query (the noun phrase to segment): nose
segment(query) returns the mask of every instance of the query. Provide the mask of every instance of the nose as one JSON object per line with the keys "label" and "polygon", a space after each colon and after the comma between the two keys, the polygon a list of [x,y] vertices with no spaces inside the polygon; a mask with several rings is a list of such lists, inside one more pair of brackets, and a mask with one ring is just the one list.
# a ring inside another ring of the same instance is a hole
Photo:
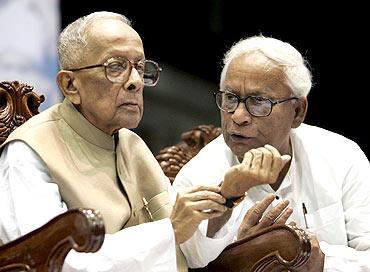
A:
{"label": "nose", "polygon": [[251,122],[252,117],[250,113],[247,110],[244,103],[239,103],[239,104],[235,111],[232,113],[231,118],[233,121],[235,123],[240,126],[250,124]]}
{"label": "nose", "polygon": [[124,85],[125,89],[129,91],[135,92],[139,90],[144,87],[144,82],[142,77],[134,67],[132,67],[130,74],[128,79]]}

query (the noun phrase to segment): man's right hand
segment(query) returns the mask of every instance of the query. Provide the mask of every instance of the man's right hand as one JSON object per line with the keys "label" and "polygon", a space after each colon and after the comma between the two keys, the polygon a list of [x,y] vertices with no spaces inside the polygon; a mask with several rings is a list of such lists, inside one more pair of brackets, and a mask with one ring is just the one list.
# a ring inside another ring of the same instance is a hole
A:
{"label": "man's right hand", "polygon": [[245,153],[243,160],[240,164],[232,167],[227,171],[224,177],[224,180],[221,186],[221,194],[226,198],[231,198],[241,196],[253,186],[264,184],[271,184],[276,182],[280,172],[286,164],[291,159],[290,155],[281,155],[277,149],[270,145],[266,145],[263,147],[252,149]]}
{"label": "man's right hand", "polygon": [[176,244],[181,244],[190,238],[195,232],[202,220],[214,218],[223,214],[227,209],[224,204],[226,200],[220,193],[220,187],[216,186],[196,186],[178,194],[170,218],[175,234]]}

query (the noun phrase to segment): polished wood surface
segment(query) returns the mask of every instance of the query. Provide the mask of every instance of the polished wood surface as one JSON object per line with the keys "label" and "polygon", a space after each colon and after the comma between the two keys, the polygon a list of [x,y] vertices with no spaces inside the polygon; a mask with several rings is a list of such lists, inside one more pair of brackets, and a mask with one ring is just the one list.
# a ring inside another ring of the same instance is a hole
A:
{"label": "polished wood surface", "polygon": [[206,268],[198,269],[194,269],[191,271],[204,272],[218,271],[233,272],[247,272],[252,271],[256,272],[293,271],[307,262],[310,256],[311,248],[309,238],[305,232],[295,227],[287,225],[273,225],[233,243],[226,248],[217,259],[209,264]]}
{"label": "polished wood surface", "polygon": [[5,81],[0,83],[0,144],[2,144],[6,139],[11,132],[30,118],[35,115],[39,113],[38,109],[40,105],[45,99],[43,95],[39,95],[32,90],[34,89],[31,85],[20,83],[17,81]]}
{"label": "polished wood surface", "polygon": [[65,257],[71,249],[81,252],[96,252],[102,245],[105,235],[105,230],[103,220],[99,212],[91,209],[74,209],[60,215],[53,219],[48,223],[24,236],[21,237],[0,247],[0,272],[11,271],[29,271],[46,272],[52,271],[54,272],[61,271]]}
{"label": "polished wood surface", "polygon": [[[220,272],[227,271],[238,272],[250,272],[248,271],[258,272],[293,271],[307,262],[311,251],[311,245],[307,235],[303,230],[287,225],[273,225],[254,234],[246,237],[231,244],[222,252],[220,256],[206,267],[201,269],[194,269],[190,271],[207,272],[215,271]],[[212,125],[202,125],[183,133],[181,137],[181,141],[175,145],[164,148],[160,152],[156,157],[166,175],[172,182],[183,165],[199,152],[208,143],[221,134],[221,129]]]}

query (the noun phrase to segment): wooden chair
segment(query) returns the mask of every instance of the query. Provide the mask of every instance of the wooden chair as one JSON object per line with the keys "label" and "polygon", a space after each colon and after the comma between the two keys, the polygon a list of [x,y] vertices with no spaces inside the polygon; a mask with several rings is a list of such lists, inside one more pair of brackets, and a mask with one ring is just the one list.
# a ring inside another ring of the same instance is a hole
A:
{"label": "wooden chair", "polygon": [[[78,209],[69,211],[58,216],[40,228],[11,242],[4,244],[0,241],[0,272],[11,271],[36,271],[41,272],[52,271],[54,272],[61,271],[64,260],[68,252],[72,249],[81,252],[95,252],[100,248],[104,240],[105,234],[104,224],[101,216],[98,211],[87,209]],[[4,142],[8,136],[12,131],[34,115],[39,113],[38,108],[40,104],[44,101],[44,96],[35,93],[32,86],[14,81],[9,82],[0,82],[0,144]]]}
{"label": "wooden chair", "polygon": [[89,209],[76,209],[67,211],[67,212],[56,217],[46,224],[39,228],[9,243],[0,246],[0,272],[11,271],[32,271],[43,272],[52,271],[54,272],[61,271],[65,257],[71,249],[81,252],[96,252],[102,245],[105,235],[105,230],[103,220],[99,212]]}
{"label": "wooden chair", "polygon": [[[201,269],[193,269],[192,271],[204,272],[219,271],[247,272],[252,271],[256,272],[269,271],[293,271],[307,262],[311,252],[311,245],[308,236],[303,230],[287,225],[274,225],[246,237],[231,244],[222,252],[220,256],[206,267]],[[208,143],[221,134],[221,129],[212,125],[202,125],[188,131],[181,135],[181,140],[178,144],[164,148],[160,152],[156,157],[166,175],[172,182],[183,165],[199,152]]]}
{"label": "wooden chair", "polygon": [[38,95],[33,91],[33,87],[27,84],[20,83],[17,81],[6,81],[4,82],[0,82],[0,144],[2,144],[13,130],[22,124],[27,120],[33,116],[39,113],[38,109],[40,105],[45,99],[43,95]]}

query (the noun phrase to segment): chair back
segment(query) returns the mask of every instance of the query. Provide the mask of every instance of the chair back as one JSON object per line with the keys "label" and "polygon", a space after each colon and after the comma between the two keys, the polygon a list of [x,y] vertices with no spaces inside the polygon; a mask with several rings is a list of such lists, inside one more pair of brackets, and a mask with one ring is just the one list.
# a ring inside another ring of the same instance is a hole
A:
{"label": "chair back", "polygon": [[39,95],[32,90],[34,89],[31,85],[20,83],[17,81],[5,81],[0,83],[0,145],[5,141],[11,132],[30,118],[35,115],[39,113],[38,109],[40,105],[45,99],[43,95]]}

